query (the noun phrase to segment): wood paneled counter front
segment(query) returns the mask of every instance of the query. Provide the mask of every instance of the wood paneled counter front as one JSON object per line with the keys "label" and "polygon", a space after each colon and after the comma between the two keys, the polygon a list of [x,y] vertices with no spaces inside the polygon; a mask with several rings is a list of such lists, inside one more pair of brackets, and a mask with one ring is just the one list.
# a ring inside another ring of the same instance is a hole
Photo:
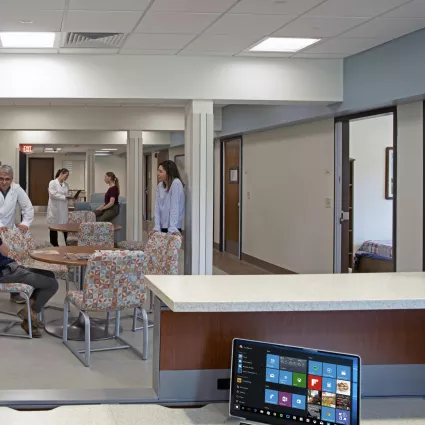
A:
{"label": "wood paneled counter front", "polygon": [[[363,394],[379,396],[390,395],[425,395],[425,294],[425,273],[389,273],[380,274],[216,276],[146,276],[146,283],[158,299],[155,321],[159,320],[158,338],[160,387],[159,395],[172,396],[172,385],[163,386],[169,378],[176,380],[179,372],[181,381],[195,379],[193,390],[199,400],[209,397],[221,397],[219,388],[224,386],[224,379],[229,377],[232,338],[236,337],[357,354],[363,358]],[[210,389],[196,387],[201,382]]]}

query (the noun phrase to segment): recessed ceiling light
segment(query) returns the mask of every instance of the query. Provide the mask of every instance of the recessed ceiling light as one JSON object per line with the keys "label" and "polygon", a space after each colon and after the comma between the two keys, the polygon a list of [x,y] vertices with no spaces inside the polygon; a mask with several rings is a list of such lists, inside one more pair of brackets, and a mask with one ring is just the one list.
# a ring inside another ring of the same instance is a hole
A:
{"label": "recessed ceiling light", "polygon": [[2,47],[7,48],[53,48],[56,34],[49,32],[0,32],[0,38],[2,45]]}
{"label": "recessed ceiling light", "polygon": [[31,20],[20,20],[20,23],[25,24],[31,24],[35,21]]}
{"label": "recessed ceiling light", "polygon": [[115,148],[112,148],[108,149],[101,149],[101,151],[115,151],[119,150]]}
{"label": "recessed ceiling light", "polygon": [[276,37],[272,37],[266,39],[249,50],[255,52],[296,52],[305,48],[321,40],[320,39],[300,38],[290,38]]}
{"label": "recessed ceiling light", "polygon": [[98,152],[100,153],[95,153],[95,156],[108,156],[111,154],[104,152],[102,153]]}

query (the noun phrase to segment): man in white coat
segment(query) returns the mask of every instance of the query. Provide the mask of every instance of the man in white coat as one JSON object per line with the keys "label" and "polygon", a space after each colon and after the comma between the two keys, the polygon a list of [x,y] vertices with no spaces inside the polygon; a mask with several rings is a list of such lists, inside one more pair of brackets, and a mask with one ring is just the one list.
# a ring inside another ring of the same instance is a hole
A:
{"label": "man in white coat", "polygon": [[[29,198],[24,190],[17,184],[13,182],[13,168],[7,165],[0,165],[0,230],[12,229],[16,227],[15,222],[17,205],[19,204],[22,216],[22,221],[17,227],[23,232],[27,232],[34,219],[34,208]],[[11,296],[11,300],[20,304],[25,303],[25,299],[18,293],[13,293]]]}

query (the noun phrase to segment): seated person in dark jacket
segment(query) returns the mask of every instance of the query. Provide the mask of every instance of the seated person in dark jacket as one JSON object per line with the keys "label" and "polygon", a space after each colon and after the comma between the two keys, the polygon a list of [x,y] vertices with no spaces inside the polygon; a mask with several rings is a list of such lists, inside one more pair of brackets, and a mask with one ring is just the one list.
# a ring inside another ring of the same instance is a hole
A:
{"label": "seated person in dark jacket", "polygon": [[[30,299],[31,311],[31,318],[33,329],[32,334],[34,338],[39,338],[42,336],[40,329],[43,325],[37,318],[37,314],[40,313],[45,305],[58,290],[58,283],[55,278],[54,273],[46,270],[28,268],[17,264],[14,260],[8,257],[8,248],[0,237],[0,283],[20,283],[29,285],[34,288]],[[21,327],[29,334],[27,306],[17,313],[23,320]]]}

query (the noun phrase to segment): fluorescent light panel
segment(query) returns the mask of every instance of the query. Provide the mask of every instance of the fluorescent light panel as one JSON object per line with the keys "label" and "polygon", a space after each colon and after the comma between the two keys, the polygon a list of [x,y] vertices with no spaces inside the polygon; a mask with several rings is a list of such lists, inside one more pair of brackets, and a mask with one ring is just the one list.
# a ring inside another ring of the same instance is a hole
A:
{"label": "fluorescent light panel", "polygon": [[52,32],[0,32],[0,38],[3,48],[53,48],[55,40],[56,34]]}
{"label": "fluorescent light panel", "polygon": [[116,151],[119,149],[113,148],[109,149],[101,149],[101,151]]}
{"label": "fluorescent light panel", "polygon": [[300,38],[294,38],[272,37],[266,39],[249,50],[255,52],[273,52],[292,53],[297,52],[320,41],[320,39]]}

